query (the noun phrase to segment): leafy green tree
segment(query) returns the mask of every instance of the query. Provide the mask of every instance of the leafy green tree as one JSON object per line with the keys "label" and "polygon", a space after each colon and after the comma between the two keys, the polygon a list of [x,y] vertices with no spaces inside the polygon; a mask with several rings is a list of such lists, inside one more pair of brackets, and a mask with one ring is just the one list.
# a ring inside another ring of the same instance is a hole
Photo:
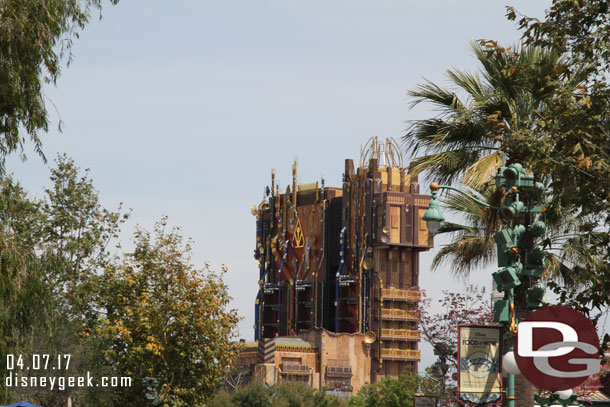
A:
{"label": "leafy green tree", "polygon": [[[49,292],[41,280],[42,268],[32,243],[35,239],[38,214],[38,204],[30,199],[20,185],[8,177],[1,180],[0,195],[0,220],[3,226],[0,230],[0,335],[0,357],[6,361],[6,354],[28,343],[29,336],[23,334],[31,331],[32,326],[46,326],[50,301]],[[8,396],[3,381],[0,385],[0,395],[5,401]]]}
{"label": "leafy green tree", "polygon": [[[223,406],[248,407],[272,407],[273,397],[273,390],[263,383],[257,381],[242,389],[239,389],[230,395],[221,392],[220,397],[215,397],[211,404],[212,406],[225,407]],[[217,404],[222,401],[228,404]]]}
{"label": "leafy green tree", "polygon": [[55,289],[62,312],[69,313],[72,318],[77,318],[91,326],[97,318],[97,310],[90,300],[95,290],[95,275],[108,264],[110,255],[109,244],[117,238],[121,225],[128,219],[129,213],[121,213],[121,205],[115,213],[101,206],[98,193],[95,189],[86,169],[83,175],[73,161],[64,154],[59,156],[56,161],[56,168],[51,169],[52,187],[45,190],[46,197],[39,205],[41,217],[44,221],[40,229],[40,241],[37,247],[41,258],[47,268],[46,283]]}
{"label": "leafy green tree", "polygon": [[[49,354],[52,358],[57,354],[71,354],[72,358],[69,375],[86,375],[87,370],[94,376],[113,376],[114,370],[106,362],[101,351],[104,347],[99,338],[89,336],[95,307],[91,304],[92,288],[95,272],[108,256],[106,245],[116,233],[125,216],[100,207],[97,193],[87,175],[82,176],[73,161],[61,155],[57,160],[57,167],[51,170],[52,188],[46,191],[46,196],[39,200],[31,198],[9,177],[3,178],[0,188],[0,221],[4,225],[0,234],[0,255],[4,260],[0,287],[2,291],[1,342],[0,351],[3,361],[7,353],[26,355]],[[50,407],[64,405],[69,393],[83,405],[110,404],[116,394],[93,387],[50,391],[49,387],[7,388],[4,381],[0,388],[2,400],[31,399]],[[40,371],[12,372],[22,375],[66,376],[66,371],[45,369]],[[87,304],[90,320],[86,319],[80,304]]]}
{"label": "leafy green tree", "polygon": [[[93,9],[101,10],[102,0],[5,0],[0,3],[0,89],[0,173],[4,172],[6,155],[19,150],[24,158],[23,149],[26,133],[33,145],[36,152],[44,158],[39,133],[48,130],[48,116],[43,89],[44,83],[55,83],[60,75],[63,57],[68,54],[68,63],[71,58],[70,51],[73,41],[88,22]],[[110,0],[115,5],[119,0]]]}
{"label": "leafy green tree", "polygon": [[166,400],[181,405],[202,405],[213,393],[224,378],[226,369],[239,349],[228,341],[233,336],[238,318],[235,310],[227,310],[229,298],[220,273],[212,272],[207,264],[200,270],[190,264],[190,243],[184,244],[176,229],[166,233],[164,220],[158,224],[154,235],[139,229],[135,235],[135,250],[122,258],[111,259],[109,245],[128,215],[104,209],[87,171],[83,174],[70,159],[61,155],[51,173],[52,185],[42,200],[32,199],[11,178],[2,178],[0,188],[0,221],[4,222],[0,234],[0,286],[2,311],[0,315],[0,350],[3,361],[7,354],[71,354],[70,370],[15,372],[21,376],[86,376],[87,371],[99,380],[100,376],[130,376],[133,385],[131,389],[94,387],[57,389],[38,387],[6,388],[4,380],[0,386],[1,398],[6,404],[19,399],[27,399],[49,407],[63,406],[69,393],[83,406],[129,404],[142,404],[141,379],[148,376],[158,377],[163,384],[162,393]]}
{"label": "leafy green tree", "polygon": [[210,407],[306,407],[310,406],[331,407],[342,407],[346,406],[346,402],[334,395],[330,395],[313,389],[300,383],[281,383],[274,386],[268,386],[261,382],[254,382],[244,388],[238,389],[232,393],[224,391],[219,392],[207,405]]}
{"label": "leafy green tree", "polygon": [[[607,81],[610,70],[610,25],[609,2],[605,0],[554,0],[543,19],[536,19],[521,15],[513,8],[508,8],[508,19],[517,20],[523,32],[523,40],[527,43],[554,49],[566,55],[566,63],[555,68],[560,80],[574,76],[575,72],[584,77],[583,83],[576,89],[560,88],[553,100],[539,116],[539,127],[523,135],[524,141],[523,147],[530,151],[532,170],[549,173],[555,206],[572,207],[581,223],[579,231],[565,240],[573,249],[566,260],[579,259],[585,260],[572,262],[571,267],[577,284],[563,285],[554,284],[554,289],[562,301],[592,316],[591,310],[604,310],[610,303],[610,235],[608,231],[610,220],[610,164],[610,86]],[[606,335],[606,347],[610,340],[610,336]]]}
{"label": "leafy green tree", "polygon": [[130,405],[144,404],[140,382],[145,376],[158,378],[165,399],[181,405],[195,406],[201,405],[212,396],[225,377],[227,368],[237,355],[238,348],[229,341],[235,334],[236,325],[239,320],[236,310],[226,308],[230,300],[222,276],[226,269],[218,273],[211,270],[208,264],[197,270],[190,262],[191,243],[184,243],[176,228],[166,232],[166,218],[156,224],[153,234],[138,228],[134,235],[135,250],[107,265],[99,282],[100,292],[97,302],[103,311],[100,323],[93,334],[107,340],[110,345],[105,351],[106,356],[122,375],[132,377],[134,387],[122,391],[124,403]]}
{"label": "leafy green tree", "polygon": [[[410,92],[415,104],[428,102],[440,110],[436,117],[413,121],[404,139],[413,155],[423,152],[428,154],[412,159],[411,172],[427,171],[431,178],[442,183],[462,183],[469,187],[471,194],[496,206],[500,205],[503,198],[501,189],[495,187],[493,177],[498,167],[515,162],[523,163],[527,167],[535,161],[532,156],[534,151],[528,147],[537,142],[535,135],[540,127],[539,117],[553,104],[557,94],[568,89],[576,90],[587,77],[584,73],[576,72],[570,77],[562,77],[558,68],[564,66],[567,61],[557,52],[534,46],[513,49],[501,47],[491,41],[471,45],[482,69],[476,73],[448,70],[448,76],[460,94],[429,82]],[[495,245],[491,237],[502,227],[496,211],[479,207],[469,197],[455,196],[447,200],[448,208],[465,216],[466,225],[444,223],[441,233],[454,233],[454,241],[442,250],[435,259],[435,266],[450,258],[453,272],[468,273],[472,268],[494,259]],[[566,279],[573,279],[575,275],[565,264],[585,264],[585,258],[573,250],[577,245],[571,243],[571,235],[584,225],[583,221],[573,222],[575,207],[564,205],[560,199],[553,199],[546,212],[547,224],[556,231],[547,243],[561,248],[550,263],[554,267],[553,274]],[[539,180],[552,184],[554,175],[539,171]]]}
{"label": "leafy green tree", "polygon": [[[610,67],[610,2],[606,0],[579,0],[575,1],[561,0],[553,0],[551,6],[546,11],[544,19],[533,18],[520,14],[512,7],[507,7],[507,17],[513,21],[518,21],[519,29],[523,30],[523,39],[529,43],[534,43],[549,48],[553,48],[568,55],[570,59],[570,65],[565,68],[571,70],[575,67],[586,70],[589,74],[592,83],[595,76],[607,72]],[[605,83],[599,86],[606,87]]]}
{"label": "leafy green tree", "polygon": [[298,383],[287,383],[274,387],[274,397],[272,407],[306,407],[310,406],[331,407],[344,407],[345,405],[344,401],[336,396],[327,394],[321,391],[317,391],[308,386]]}
{"label": "leafy green tree", "polygon": [[413,407],[413,398],[418,389],[422,390],[423,394],[429,396],[438,396],[438,386],[432,379],[423,379],[419,376],[407,373],[405,373],[396,378],[385,378],[376,383],[363,386],[359,391],[357,395],[351,397],[348,401],[348,407]]}

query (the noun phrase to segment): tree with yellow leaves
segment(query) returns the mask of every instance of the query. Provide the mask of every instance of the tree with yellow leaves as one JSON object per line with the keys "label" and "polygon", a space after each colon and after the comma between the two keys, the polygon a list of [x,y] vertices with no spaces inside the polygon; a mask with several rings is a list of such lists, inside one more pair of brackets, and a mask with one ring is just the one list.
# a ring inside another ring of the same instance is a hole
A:
{"label": "tree with yellow leaves", "polygon": [[154,235],[139,228],[134,234],[135,250],[109,264],[101,277],[99,303],[103,312],[95,333],[108,341],[106,356],[123,376],[131,376],[133,385],[132,389],[122,389],[123,405],[144,405],[143,390],[139,387],[143,377],[154,377],[159,380],[162,398],[169,404],[194,406],[203,405],[225,377],[227,367],[237,354],[237,348],[231,342],[239,318],[235,309],[228,309],[229,297],[222,276],[226,269],[214,273],[206,263],[201,270],[191,264],[189,242],[185,244],[177,229],[167,230],[166,218],[155,224]]}

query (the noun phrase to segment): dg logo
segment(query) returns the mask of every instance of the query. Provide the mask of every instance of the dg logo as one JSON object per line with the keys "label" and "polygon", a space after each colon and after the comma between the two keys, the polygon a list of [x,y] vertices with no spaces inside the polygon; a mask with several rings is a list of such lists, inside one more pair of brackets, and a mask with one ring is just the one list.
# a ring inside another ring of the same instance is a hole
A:
{"label": "dg logo", "polygon": [[573,388],[585,381],[587,377],[600,371],[600,360],[599,341],[595,328],[586,316],[571,308],[563,306],[547,306],[533,312],[522,322],[518,324],[518,330],[515,343],[515,360],[522,375],[533,384],[538,387],[553,391],[559,391]]}

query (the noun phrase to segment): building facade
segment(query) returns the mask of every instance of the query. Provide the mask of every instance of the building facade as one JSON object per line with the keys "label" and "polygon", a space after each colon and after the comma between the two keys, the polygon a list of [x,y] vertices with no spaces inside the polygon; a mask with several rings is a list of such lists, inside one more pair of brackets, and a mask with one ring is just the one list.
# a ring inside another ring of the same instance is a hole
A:
{"label": "building facade", "polygon": [[[298,185],[296,161],[293,167],[291,184],[281,193],[273,170],[270,184],[261,203],[252,209],[256,219],[256,255],[259,271],[259,285],[255,305],[255,331],[256,361],[252,356],[252,346],[242,353],[239,363],[250,368],[263,380],[300,380],[320,389],[348,392],[357,391],[360,386],[387,376],[394,377],[405,371],[417,372],[417,364],[420,359],[417,303],[421,298],[419,287],[419,253],[432,248],[432,241],[422,217],[428,207],[430,196],[419,193],[417,178],[409,175],[405,169],[396,143],[390,139],[381,143],[374,137],[363,150],[359,167],[355,168],[352,160],[346,159],[342,187],[326,187],[324,182]],[[289,348],[285,344],[298,344],[298,348]],[[300,356],[290,355],[287,349]]]}

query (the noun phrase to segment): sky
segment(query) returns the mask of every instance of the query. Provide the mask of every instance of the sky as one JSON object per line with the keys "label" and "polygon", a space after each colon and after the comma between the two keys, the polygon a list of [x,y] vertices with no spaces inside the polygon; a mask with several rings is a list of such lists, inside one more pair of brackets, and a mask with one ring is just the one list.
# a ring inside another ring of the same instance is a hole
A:
{"label": "sky", "polygon": [[[44,150],[51,164],[58,153],[66,153],[82,169],[88,168],[104,206],[115,210],[121,202],[133,212],[120,237],[128,242],[136,224],[149,229],[166,214],[170,225],[181,226],[183,235],[193,239],[193,262],[201,265],[205,260],[218,270],[223,263],[229,270],[225,278],[235,307],[244,318],[239,325],[241,337],[252,340],[258,271],[253,255],[255,244],[255,221],[249,210],[252,204],[259,204],[274,167],[282,189],[291,182],[291,165],[297,157],[299,183],[316,182],[324,175],[327,186],[339,186],[346,157],[358,162],[361,148],[370,137],[401,139],[410,120],[430,117],[437,114],[424,105],[410,110],[407,92],[426,79],[445,85],[447,68],[475,69],[477,65],[467,43],[486,37],[510,46],[520,41],[516,25],[504,18],[507,3],[526,15],[542,18],[550,1],[429,0],[424,2],[401,0],[206,0],[192,1],[124,0],[116,6],[105,4],[101,21],[94,17],[74,44],[72,65],[64,69],[57,85],[44,88],[52,123],[49,133],[42,136]],[[450,277],[449,268],[429,272],[434,250],[421,254],[420,284],[432,298],[440,298],[443,290],[461,290],[467,282],[490,288],[494,264],[471,275],[467,281]],[[13,156],[6,167],[33,195],[41,197],[49,181],[49,166],[28,149],[25,163]],[[422,342],[422,369],[435,361],[431,348]],[[63,133],[56,130],[60,118],[63,123]],[[431,180],[419,180],[425,190]]]}

